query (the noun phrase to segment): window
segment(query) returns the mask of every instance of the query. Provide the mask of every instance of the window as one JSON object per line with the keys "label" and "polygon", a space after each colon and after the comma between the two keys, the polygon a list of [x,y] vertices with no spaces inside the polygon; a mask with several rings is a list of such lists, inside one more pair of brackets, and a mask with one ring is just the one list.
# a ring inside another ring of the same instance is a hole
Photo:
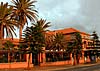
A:
{"label": "window", "polygon": [[23,54],[16,52],[12,53],[10,53],[10,62],[22,62],[26,61],[26,54]]}
{"label": "window", "polygon": [[6,53],[0,53],[0,63],[7,63],[8,61],[8,54]]}
{"label": "window", "polygon": [[70,60],[70,54],[69,54],[65,52],[60,52],[62,53],[57,52],[54,52],[50,53],[46,53],[46,62],[50,62],[63,61]]}
{"label": "window", "polygon": [[1,52],[0,55],[0,63],[4,63],[13,62],[25,62],[26,60],[26,54],[22,54],[18,52],[14,52],[8,53],[9,52],[4,53],[6,52]]}

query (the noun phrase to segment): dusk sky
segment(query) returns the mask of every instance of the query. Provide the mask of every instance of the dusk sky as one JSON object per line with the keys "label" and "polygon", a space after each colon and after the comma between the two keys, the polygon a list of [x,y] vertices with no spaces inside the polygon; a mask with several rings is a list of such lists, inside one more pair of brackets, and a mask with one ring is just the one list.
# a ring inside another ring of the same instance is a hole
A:
{"label": "dusk sky", "polygon": [[[47,20],[48,21],[50,21],[52,26],[49,29],[53,30],[66,28],[71,27],[75,28],[84,32],[90,33],[91,34],[94,30],[97,31],[97,32],[100,36],[100,30],[99,32],[100,24],[100,0],[37,0],[37,3],[35,3],[37,11],[38,11],[40,19],[41,18],[43,18]],[[8,2],[8,0],[0,0],[1,3],[1,1],[5,2]]]}

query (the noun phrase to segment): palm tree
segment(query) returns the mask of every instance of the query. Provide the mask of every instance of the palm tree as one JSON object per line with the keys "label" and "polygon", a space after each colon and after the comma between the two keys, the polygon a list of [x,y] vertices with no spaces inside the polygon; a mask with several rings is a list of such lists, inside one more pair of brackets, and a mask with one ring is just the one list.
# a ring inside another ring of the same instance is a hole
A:
{"label": "palm tree", "polygon": [[47,28],[50,27],[50,22],[45,22],[47,21],[43,19],[39,19],[41,20],[38,20],[36,24],[33,24],[34,27],[38,29],[39,32],[44,32],[48,31]]}
{"label": "palm tree", "polygon": [[46,49],[47,50],[53,49],[52,48],[52,47],[54,39],[54,37],[53,39],[54,35],[50,35],[52,36],[48,35],[48,33],[46,33],[45,40],[46,38],[45,43],[46,47],[45,45]]}
{"label": "palm tree", "polygon": [[[64,51],[66,48],[67,47],[67,41],[62,33],[57,33],[53,37],[52,39],[54,40],[51,42],[51,44],[50,44],[51,46],[50,47],[49,46],[50,50],[54,50],[54,51]],[[53,53],[53,61],[56,61],[56,60],[63,60],[64,59],[63,53],[62,54],[59,54],[57,53],[57,54]],[[57,59],[55,60],[55,59]],[[48,47],[47,47],[48,48]],[[50,47],[51,47],[51,48]]]}
{"label": "palm tree", "polygon": [[66,48],[67,42],[65,39],[63,34],[61,33],[56,33],[56,35],[54,35],[54,37],[52,47],[51,49],[57,50],[55,49],[59,50],[64,49]]}
{"label": "palm tree", "polygon": [[27,23],[28,25],[28,19],[31,21],[36,21],[37,19],[37,13],[36,15],[37,11],[35,10],[34,9],[35,5],[32,5],[37,1],[32,0],[34,1],[30,0],[12,0],[12,2],[14,5],[13,4],[15,14],[14,14],[16,18],[19,22],[18,25],[19,23],[20,29],[20,34],[19,32],[20,36],[20,40],[22,37],[22,30],[25,24]]}
{"label": "palm tree", "polygon": [[[11,50],[14,50],[14,45],[11,41],[7,40],[4,44],[4,49],[7,50],[8,50],[8,56],[10,56]],[[10,60],[12,59],[8,58],[8,62],[12,61]]]}
{"label": "palm tree", "polygon": [[5,3],[5,4],[2,2],[1,1],[0,8],[0,47],[2,47],[2,40],[4,37],[4,31],[6,31],[6,38],[8,36],[13,38],[13,34],[17,35],[16,34],[15,31],[15,27],[13,26],[17,26],[16,23],[16,21],[12,18],[11,14],[12,16],[12,12],[13,8],[12,6],[8,6],[8,3]]}
{"label": "palm tree", "polygon": [[24,38],[24,42],[29,45],[28,48],[29,57],[28,60],[28,67],[29,69],[29,64],[30,60],[29,62],[30,58],[30,53],[37,54],[38,54],[42,51],[42,47],[46,46],[45,45],[45,38],[44,34],[49,26],[51,26],[49,24],[51,23],[49,22],[46,23],[46,20],[40,19],[42,20],[36,21],[38,22],[32,25],[34,26],[29,27],[28,26],[24,32],[24,36],[23,34]]}
{"label": "palm tree", "polygon": [[4,43],[4,47],[6,48],[3,48],[9,50],[12,49],[14,50],[13,46],[14,48],[14,44],[9,40],[8,40]]}
{"label": "palm tree", "polygon": [[[4,49],[7,50],[8,54],[7,60],[8,58],[8,63],[11,63],[12,59],[11,57],[14,55],[11,56],[11,52],[13,55],[14,53],[13,54],[11,50],[14,50],[14,44],[9,40],[8,40],[2,45],[4,45]],[[9,68],[11,68],[11,64],[9,64]]]}
{"label": "palm tree", "polygon": [[74,57],[74,65],[76,62],[75,60],[77,60],[77,64],[79,63],[79,55],[81,55],[82,49],[82,38],[80,34],[81,33],[76,32],[72,34],[75,34],[72,36],[76,37],[72,39],[71,42],[70,42],[66,45],[68,46],[66,51],[69,53],[72,53],[73,59]]}

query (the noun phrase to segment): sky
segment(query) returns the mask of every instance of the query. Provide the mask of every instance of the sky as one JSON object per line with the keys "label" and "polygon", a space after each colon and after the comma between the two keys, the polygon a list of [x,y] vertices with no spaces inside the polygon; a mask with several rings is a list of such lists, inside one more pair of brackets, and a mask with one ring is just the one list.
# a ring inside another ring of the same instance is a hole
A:
{"label": "sky", "polygon": [[[37,0],[36,4],[35,2],[36,9],[38,12],[39,17],[47,20],[47,22],[51,22],[51,27],[48,29],[53,30],[55,30],[67,28],[72,27],[82,31],[85,32],[92,34],[92,32],[95,30],[99,36],[100,34],[100,30],[99,32],[100,24],[100,0]],[[1,3],[1,1],[5,2],[9,2],[10,4],[10,0],[9,1],[7,0],[0,0]]]}

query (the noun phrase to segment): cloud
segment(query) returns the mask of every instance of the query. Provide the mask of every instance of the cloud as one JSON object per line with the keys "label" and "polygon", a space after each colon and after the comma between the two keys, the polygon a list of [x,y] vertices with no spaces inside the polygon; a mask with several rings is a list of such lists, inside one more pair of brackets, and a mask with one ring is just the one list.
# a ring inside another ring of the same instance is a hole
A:
{"label": "cloud", "polygon": [[92,33],[95,29],[99,34],[100,32],[99,33],[100,14],[100,5],[99,7],[100,0],[73,0],[75,1],[71,0],[49,0],[51,1],[43,0],[37,0],[36,8],[37,8],[39,12],[39,16],[43,18],[47,19],[47,20],[52,22],[52,27],[49,29],[58,29],[70,27],[74,27],[82,31],[89,32],[87,33]]}
{"label": "cloud", "polygon": [[[70,0],[66,0],[60,1],[62,0],[57,0],[53,1],[55,0],[50,0],[50,2],[49,2],[46,0],[42,1],[44,0],[38,0],[37,5],[36,5],[38,9],[39,13],[39,16],[43,18],[45,18],[50,21],[51,21],[53,26],[52,25],[53,29],[55,29],[61,28],[67,25],[67,22],[71,21],[73,18],[73,17],[77,16],[78,12],[79,8],[80,10],[80,5],[79,0],[74,0],[76,1]],[[55,28],[54,27],[55,25]]]}
{"label": "cloud", "polygon": [[[45,20],[50,21],[52,26],[49,29],[53,30],[58,29],[66,28],[71,27],[75,27],[75,28],[85,32],[91,33],[95,30],[97,31],[100,36],[100,33],[99,29],[100,23],[100,0],[48,0],[50,1],[46,0],[37,0],[37,3],[34,5],[36,5],[36,9],[37,9],[39,13],[39,17],[42,18],[47,19]],[[1,1],[5,2],[8,2],[8,0],[0,0],[1,3]]]}

